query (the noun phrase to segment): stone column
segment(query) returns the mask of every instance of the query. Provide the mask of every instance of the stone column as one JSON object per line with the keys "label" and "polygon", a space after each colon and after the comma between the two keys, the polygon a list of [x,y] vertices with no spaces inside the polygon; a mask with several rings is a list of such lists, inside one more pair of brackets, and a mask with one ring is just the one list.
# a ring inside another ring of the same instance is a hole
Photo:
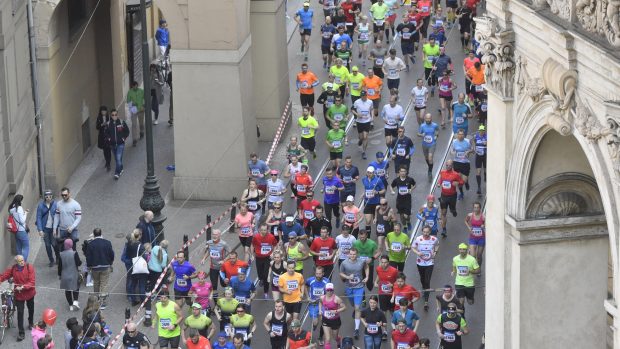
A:
{"label": "stone column", "polygon": [[252,61],[253,71],[254,111],[257,124],[260,130],[262,140],[268,140],[273,139],[283,110],[289,98],[289,80],[288,69],[287,36],[285,17],[285,0],[251,0],[250,5],[250,20],[252,36]]}
{"label": "stone column", "polygon": [[173,49],[171,55],[173,71],[175,161],[176,169],[173,183],[174,199],[215,200],[230,200],[232,196],[239,195],[247,183],[246,160],[250,151],[257,149],[256,124],[252,102],[252,74],[251,41],[249,17],[249,1],[222,0],[215,2],[200,0],[188,0],[187,5],[187,26],[189,42],[186,48]]}

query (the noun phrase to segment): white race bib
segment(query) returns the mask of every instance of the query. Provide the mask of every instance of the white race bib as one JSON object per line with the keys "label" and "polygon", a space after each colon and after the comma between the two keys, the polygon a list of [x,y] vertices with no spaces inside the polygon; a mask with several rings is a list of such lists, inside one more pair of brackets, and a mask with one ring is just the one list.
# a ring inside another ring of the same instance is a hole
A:
{"label": "white race bib", "polygon": [[483,229],[480,227],[472,227],[472,235],[476,237],[481,237],[483,234]]}
{"label": "white race bib", "polygon": [[260,250],[262,255],[266,255],[272,252],[272,246],[270,245],[261,245],[261,249]]}
{"label": "white race bib", "polygon": [[186,280],[184,279],[179,278],[175,280],[177,281],[176,282],[178,286],[183,287],[187,286],[188,284]]}
{"label": "white race bib", "polygon": [[482,92],[484,88],[483,87],[482,85],[475,85],[475,91],[478,92]]}
{"label": "white race bib", "polygon": [[271,332],[272,332],[277,336],[282,336],[283,332],[283,325],[276,324],[272,324],[271,327]]}
{"label": "white race bib", "polygon": [[287,290],[292,291],[296,290],[298,287],[298,281],[296,280],[291,280],[287,281]]}
{"label": "white race bib", "polygon": [[307,127],[303,127],[301,130],[301,134],[304,135],[309,135],[310,133],[310,129]]}
{"label": "white race bib", "polygon": [[391,293],[392,291],[392,286],[389,284],[382,284],[381,287],[381,291],[384,293]]}
{"label": "white race bib", "polygon": [[247,205],[248,210],[253,211],[257,209],[257,202],[255,201],[249,201],[248,200]]}
{"label": "white race bib", "polygon": [[334,310],[324,310],[323,314],[325,318],[330,319],[332,319],[336,317],[336,314]]}
{"label": "white race bib", "polygon": [[445,332],[444,335],[444,340],[447,342],[454,342],[456,339],[456,337],[454,333],[450,332]]}
{"label": "white race bib", "polygon": [[365,197],[368,199],[370,199],[374,197],[375,195],[375,191],[371,189],[369,190],[365,190]]}
{"label": "white race bib", "polygon": [[314,288],[312,291],[312,295],[316,297],[319,297],[324,295],[325,293],[324,288]]}
{"label": "white race bib", "polygon": [[328,194],[334,194],[336,190],[336,187],[334,186],[327,186],[329,187],[325,187],[325,193]]}
{"label": "white race bib", "polygon": [[345,221],[352,223],[355,222],[355,214],[353,213],[345,213]]}
{"label": "white race bib", "polygon": [[301,184],[297,184],[299,185],[296,185],[296,190],[299,192],[305,192],[306,188],[305,185]]}
{"label": "white race bib", "polygon": [[171,319],[167,318],[163,318],[161,319],[160,320],[160,324],[162,328],[164,328],[170,326],[172,324]]}
{"label": "white race bib", "polygon": [[368,88],[367,90],[367,94],[370,96],[374,96],[375,94],[375,89],[371,88]]}
{"label": "white race bib", "polygon": [[398,189],[398,194],[400,195],[404,195],[409,194],[409,190],[407,186],[399,186]]}
{"label": "white race bib", "polygon": [[442,188],[445,189],[451,189],[452,185],[452,182],[445,180],[443,181],[442,182]]}
{"label": "white race bib", "polygon": [[402,245],[400,242],[392,242],[391,245],[391,250],[395,252],[399,252],[401,251],[403,246]]}
{"label": "white race bib", "polygon": [[342,145],[341,141],[339,140],[333,140],[332,143],[332,147],[336,148],[340,148]]}
{"label": "white race bib", "polygon": [[384,61],[384,58],[376,58],[375,63],[375,65],[383,65]]}
{"label": "white race bib", "polygon": [[260,174],[260,170],[258,169],[252,169],[251,171],[251,175],[254,177],[258,177]]}
{"label": "white race bib", "polygon": [[399,156],[405,156],[406,152],[405,153],[405,148],[397,148],[396,150],[396,154]]}
{"label": "white race bib", "polygon": [[429,135],[425,135],[424,138],[423,137],[425,143],[431,144],[433,141],[433,137]]}
{"label": "white race bib", "polygon": [[304,218],[309,220],[313,218],[314,218],[314,212],[310,210],[304,210]]}
{"label": "white race bib", "polygon": [[455,122],[456,124],[460,124],[464,123],[464,118],[461,116],[457,117],[455,117]]}
{"label": "white race bib", "polygon": [[378,333],[379,327],[376,323],[374,324],[367,323],[367,332],[370,334],[374,334]]}
{"label": "white race bib", "polygon": [[468,276],[469,274],[469,267],[467,266],[457,266],[457,271],[459,276]]}
{"label": "white race bib", "polygon": [[383,233],[385,232],[385,228],[384,224],[377,224],[376,229],[378,233]]}

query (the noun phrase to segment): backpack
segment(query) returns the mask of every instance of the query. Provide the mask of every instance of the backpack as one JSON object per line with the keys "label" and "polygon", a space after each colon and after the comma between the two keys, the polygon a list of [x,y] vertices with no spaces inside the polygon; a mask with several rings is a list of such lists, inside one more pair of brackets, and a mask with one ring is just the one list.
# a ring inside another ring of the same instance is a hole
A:
{"label": "backpack", "polygon": [[18,227],[17,223],[15,219],[11,213],[9,213],[9,217],[8,215],[6,226],[7,224],[7,229],[12,233],[17,233],[18,229]]}

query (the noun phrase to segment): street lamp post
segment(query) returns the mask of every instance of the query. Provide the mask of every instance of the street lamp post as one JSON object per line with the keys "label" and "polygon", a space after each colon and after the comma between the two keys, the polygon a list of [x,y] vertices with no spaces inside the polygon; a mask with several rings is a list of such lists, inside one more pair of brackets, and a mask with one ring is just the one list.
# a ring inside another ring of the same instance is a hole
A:
{"label": "street lamp post", "polygon": [[161,212],[165,205],[164,201],[160,194],[158,181],[154,169],[153,136],[151,109],[151,100],[150,71],[149,48],[147,34],[146,0],[140,0],[141,27],[142,47],[143,84],[144,92],[144,99],[145,103],[144,108],[146,145],[147,165],[147,173],[143,190],[143,195],[140,201],[140,206],[143,211],[149,210],[154,213],[153,223],[158,241],[164,240],[163,223],[167,218]]}

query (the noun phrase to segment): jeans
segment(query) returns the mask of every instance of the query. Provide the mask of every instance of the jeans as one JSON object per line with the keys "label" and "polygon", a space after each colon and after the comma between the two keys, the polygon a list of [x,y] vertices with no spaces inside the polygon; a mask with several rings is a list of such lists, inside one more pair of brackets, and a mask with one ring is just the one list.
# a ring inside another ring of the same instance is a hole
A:
{"label": "jeans", "polygon": [[365,349],[380,349],[382,344],[381,334],[376,334],[378,335],[364,335]]}
{"label": "jeans", "polygon": [[28,233],[25,231],[19,231],[15,233],[16,245],[16,249],[17,255],[22,255],[25,261],[29,260],[28,259],[29,251],[29,240]]}
{"label": "jeans", "polygon": [[108,283],[110,271],[110,267],[105,267],[107,268],[102,268],[97,270],[93,269],[92,272],[94,291],[94,293],[100,294],[100,296],[105,297],[106,295],[105,291],[106,291]]}
{"label": "jeans", "polygon": [[28,309],[28,323],[33,325],[34,315],[34,297],[30,298],[32,299],[26,300],[14,300],[17,308],[18,324],[19,333],[24,334],[25,332],[23,323],[24,319],[24,306],[26,305]]}
{"label": "jeans", "polygon": [[123,165],[122,160],[125,144],[124,143],[122,144],[118,144],[114,146],[115,167],[115,173],[116,175],[120,175],[120,174],[123,169]]}
{"label": "jeans", "polygon": [[147,278],[149,274],[133,274],[128,276],[129,282],[129,287],[128,298],[137,301],[142,301],[145,299],[146,287]]}
{"label": "jeans", "polygon": [[47,255],[50,263],[54,263],[54,257],[53,246],[55,243],[55,239],[53,235],[53,229],[51,228],[44,228],[43,231],[43,237]]}

